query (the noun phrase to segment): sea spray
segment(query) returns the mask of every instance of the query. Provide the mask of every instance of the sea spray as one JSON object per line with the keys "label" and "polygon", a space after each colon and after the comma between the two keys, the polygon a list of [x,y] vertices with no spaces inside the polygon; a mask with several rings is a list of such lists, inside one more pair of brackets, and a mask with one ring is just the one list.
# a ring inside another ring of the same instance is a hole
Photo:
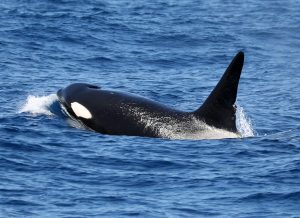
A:
{"label": "sea spray", "polygon": [[250,137],[254,136],[254,132],[251,121],[246,115],[246,113],[244,111],[243,107],[237,105],[236,118],[236,123],[238,131],[241,135],[243,137]]}
{"label": "sea spray", "polygon": [[47,96],[39,96],[29,95],[27,98],[25,103],[23,104],[18,112],[19,113],[27,113],[31,114],[35,116],[40,115],[52,115],[54,114],[50,111],[50,107],[57,99],[57,98],[56,94],[51,94]]}

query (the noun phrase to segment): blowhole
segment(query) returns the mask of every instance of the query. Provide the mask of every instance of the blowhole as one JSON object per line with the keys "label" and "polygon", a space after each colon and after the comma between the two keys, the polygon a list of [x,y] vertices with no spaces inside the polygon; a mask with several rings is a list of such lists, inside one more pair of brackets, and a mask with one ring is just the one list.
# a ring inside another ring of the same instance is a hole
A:
{"label": "blowhole", "polygon": [[95,85],[88,85],[87,87],[91,89],[100,89],[100,87]]}

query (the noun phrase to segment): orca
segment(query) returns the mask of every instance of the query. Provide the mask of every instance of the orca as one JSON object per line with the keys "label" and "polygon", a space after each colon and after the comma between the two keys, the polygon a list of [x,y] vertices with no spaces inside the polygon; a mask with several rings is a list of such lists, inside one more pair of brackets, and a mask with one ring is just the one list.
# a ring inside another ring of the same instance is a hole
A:
{"label": "orca", "polygon": [[98,86],[82,83],[76,83],[59,90],[57,94],[60,104],[66,113],[72,118],[78,121],[90,129],[103,134],[118,135],[139,136],[169,138],[196,138],[200,139],[240,137],[236,125],[236,100],[239,81],[244,62],[244,54],[241,50],[235,56],[218,83],[204,102],[199,108],[191,112],[184,112],[143,97],[133,94],[110,90],[104,90]]}

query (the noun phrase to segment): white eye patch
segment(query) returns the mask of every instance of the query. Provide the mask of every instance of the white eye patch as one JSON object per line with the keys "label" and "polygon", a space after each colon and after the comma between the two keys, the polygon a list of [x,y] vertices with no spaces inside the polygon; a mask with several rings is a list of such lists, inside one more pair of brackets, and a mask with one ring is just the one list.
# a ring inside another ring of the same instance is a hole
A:
{"label": "white eye patch", "polygon": [[91,119],[92,117],[92,115],[88,109],[79,103],[77,102],[73,102],[72,104],[71,102],[71,107],[73,111],[76,115],[77,117],[81,117],[87,119]]}

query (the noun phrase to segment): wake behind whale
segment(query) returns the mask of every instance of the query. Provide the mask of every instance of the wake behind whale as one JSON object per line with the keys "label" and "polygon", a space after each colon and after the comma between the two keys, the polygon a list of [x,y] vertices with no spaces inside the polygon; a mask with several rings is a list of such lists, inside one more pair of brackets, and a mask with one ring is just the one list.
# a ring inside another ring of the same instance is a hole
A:
{"label": "wake behind whale", "polygon": [[206,100],[198,109],[193,112],[183,112],[143,97],[127,93],[107,90],[102,90],[99,86],[81,83],[76,83],[58,91],[57,95],[61,105],[70,117],[74,118],[89,128],[103,134],[141,136],[171,138],[195,138],[200,139],[223,138],[230,138],[241,137],[236,126],[236,100],[238,85],[244,61],[244,56],[243,52],[239,52],[234,58],[218,83]]}

